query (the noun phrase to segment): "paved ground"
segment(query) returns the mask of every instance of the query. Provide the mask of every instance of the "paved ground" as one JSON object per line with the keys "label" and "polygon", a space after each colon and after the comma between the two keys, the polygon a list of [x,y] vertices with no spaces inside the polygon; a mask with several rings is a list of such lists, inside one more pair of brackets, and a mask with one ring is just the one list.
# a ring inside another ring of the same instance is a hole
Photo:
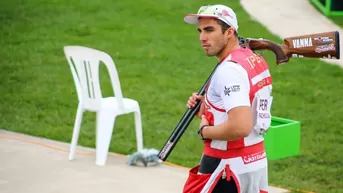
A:
{"label": "paved ground", "polygon": [[[182,187],[187,177],[188,170],[184,168],[170,166],[165,164],[146,168],[142,167],[134,167],[126,165],[126,157],[118,155],[110,155],[106,166],[96,166],[95,161],[94,150],[88,148],[78,147],[78,152],[82,153],[77,155],[76,159],[72,161],[67,160],[69,144],[54,141],[1,130],[0,131],[0,192],[5,193],[92,193],[96,192],[101,193],[112,193],[116,192],[125,193],[178,193],[182,192]],[[278,188],[270,187],[270,193],[285,193],[289,191]]]}
{"label": "paved ground", "polygon": [[[257,21],[263,25],[271,32],[281,38],[284,38],[292,36],[302,35],[332,31],[339,31],[340,35],[340,45],[343,46],[343,29],[336,25],[325,17],[319,12],[310,4],[308,0],[241,0],[241,4],[246,11],[250,14],[253,19]],[[343,47],[340,50],[341,59],[337,60],[330,60],[326,59],[327,62],[339,65],[343,67]]]}

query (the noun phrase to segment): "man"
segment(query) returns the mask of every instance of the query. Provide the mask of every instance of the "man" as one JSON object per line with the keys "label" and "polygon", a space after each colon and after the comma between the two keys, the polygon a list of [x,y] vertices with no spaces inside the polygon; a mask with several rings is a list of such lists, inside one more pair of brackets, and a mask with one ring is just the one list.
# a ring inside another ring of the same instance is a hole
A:
{"label": "man", "polygon": [[232,9],[223,5],[211,5],[201,7],[197,14],[190,14],[185,16],[184,21],[191,24],[197,24],[202,46],[207,56],[216,56],[219,61],[219,65],[207,86],[205,97],[199,96],[195,93],[188,100],[187,107],[192,109],[199,99],[202,104],[197,116],[202,119],[198,133],[204,144],[203,155],[199,165],[191,169],[183,191],[187,193],[205,193],[209,192],[218,193],[234,192],[243,193],[267,193],[268,184],[267,165],[266,155],[263,143],[263,135],[269,127],[271,122],[271,116],[270,111],[272,100],[271,92],[272,88],[272,81],[268,66],[264,59],[247,48],[241,48],[239,44],[238,31],[238,24],[236,15]]}

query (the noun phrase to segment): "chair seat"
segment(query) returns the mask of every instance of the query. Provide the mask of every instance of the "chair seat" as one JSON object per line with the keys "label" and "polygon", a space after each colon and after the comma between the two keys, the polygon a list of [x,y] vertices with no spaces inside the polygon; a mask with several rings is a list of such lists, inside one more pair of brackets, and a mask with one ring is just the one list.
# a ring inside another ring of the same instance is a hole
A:
{"label": "chair seat", "polygon": [[117,97],[106,97],[101,100],[101,107],[102,109],[111,110],[115,111],[118,115],[121,114],[131,113],[132,112],[137,110],[138,107],[139,109],[139,105],[137,101],[129,98],[122,98],[124,107],[125,108],[121,111],[119,110],[118,105],[116,98]]}

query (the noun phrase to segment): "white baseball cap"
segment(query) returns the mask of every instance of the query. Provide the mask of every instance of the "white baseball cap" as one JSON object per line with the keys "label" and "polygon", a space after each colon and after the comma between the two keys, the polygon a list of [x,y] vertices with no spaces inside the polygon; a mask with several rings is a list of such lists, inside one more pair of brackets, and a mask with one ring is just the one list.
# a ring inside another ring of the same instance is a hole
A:
{"label": "white baseball cap", "polygon": [[200,7],[197,14],[189,14],[184,17],[184,21],[187,23],[192,24],[199,24],[199,17],[210,18],[215,18],[220,20],[224,22],[235,29],[238,33],[238,24],[236,15],[234,11],[230,8],[224,5],[218,5],[220,4],[216,5],[209,5]]}

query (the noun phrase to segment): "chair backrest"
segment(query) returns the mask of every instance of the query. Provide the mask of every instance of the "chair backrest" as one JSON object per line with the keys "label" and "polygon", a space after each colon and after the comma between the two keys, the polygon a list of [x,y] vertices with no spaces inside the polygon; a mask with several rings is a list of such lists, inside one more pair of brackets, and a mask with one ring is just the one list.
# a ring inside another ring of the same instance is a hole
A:
{"label": "chair backrest", "polygon": [[113,60],[107,53],[94,49],[81,46],[74,46],[70,45],[64,47],[64,52],[70,67],[76,88],[79,102],[88,110],[92,111],[96,111],[100,109],[102,95],[100,86],[99,75],[99,67],[100,61],[104,63],[109,73],[114,96],[116,97],[120,109],[124,108],[123,107],[122,94],[118,73]]}

